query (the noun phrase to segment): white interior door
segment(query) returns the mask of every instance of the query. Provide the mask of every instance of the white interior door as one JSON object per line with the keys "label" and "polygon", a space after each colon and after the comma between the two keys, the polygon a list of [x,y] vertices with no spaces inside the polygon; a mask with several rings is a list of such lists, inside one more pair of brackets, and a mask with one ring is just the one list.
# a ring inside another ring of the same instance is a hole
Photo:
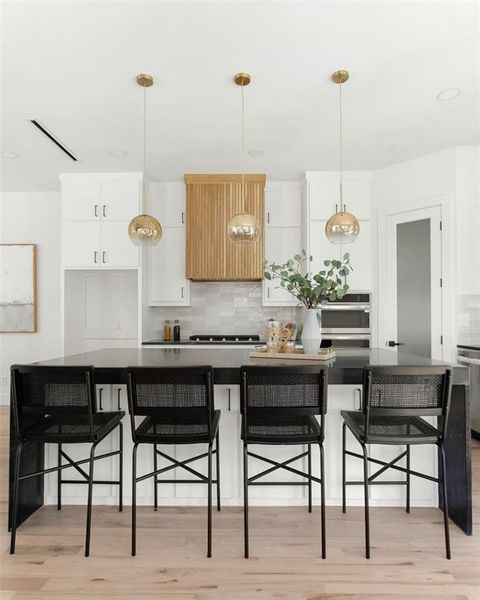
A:
{"label": "white interior door", "polygon": [[386,300],[386,323],[387,345],[413,354],[442,360],[442,251],[441,228],[441,206],[433,206],[426,208],[388,214],[386,218],[386,260],[385,264]]}

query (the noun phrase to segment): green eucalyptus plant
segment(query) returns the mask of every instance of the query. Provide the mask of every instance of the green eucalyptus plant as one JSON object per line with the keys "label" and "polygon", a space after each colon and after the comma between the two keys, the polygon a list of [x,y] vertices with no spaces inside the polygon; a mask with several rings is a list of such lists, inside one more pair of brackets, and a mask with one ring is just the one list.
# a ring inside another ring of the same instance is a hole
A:
{"label": "green eucalyptus plant", "polygon": [[280,264],[264,262],[264,277],[268,280],[279,280],[281,287],[287,290],[302,304],[308,309],[316,308],[324,301],[335,301],[344,297],[349,288],[346,279],[352,269],[349,254],[345,253],[342,260],[325,260],[324,264],[326,268],[315,274],[308,272],[308,264],[313,260],[312,256],[307,256],[306,250],[302,250],[301,254],[296,255],[284,264]]}

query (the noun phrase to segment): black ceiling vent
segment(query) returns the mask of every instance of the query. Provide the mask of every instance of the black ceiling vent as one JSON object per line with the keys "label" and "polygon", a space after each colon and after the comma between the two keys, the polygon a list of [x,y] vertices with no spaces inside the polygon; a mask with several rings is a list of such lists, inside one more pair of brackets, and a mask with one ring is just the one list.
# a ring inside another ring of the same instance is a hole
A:
{"label": "black ceiling vent", "polygon": [[31,120],[31,123],[36,127],[47,137],[54,143],[66,154],[74,161],[78,161],[78,159],[59,141],[50,133],[36,120]]}

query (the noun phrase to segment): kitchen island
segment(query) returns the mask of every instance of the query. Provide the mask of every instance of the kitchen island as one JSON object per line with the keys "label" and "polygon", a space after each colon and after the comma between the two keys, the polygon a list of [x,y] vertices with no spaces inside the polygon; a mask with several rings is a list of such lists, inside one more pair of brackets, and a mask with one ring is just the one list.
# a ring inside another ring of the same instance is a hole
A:
{"label": "kitchen island", "polygon": [[[33,363],[46,366],[94,365],[101,410],[127,409],[125,393],[126,366],[181,366],[212,365],[214,369],[216,407],[223,411],[220,423],[221,446],[222,500],[225,506],[241,505],[241,484],[239,386],[241,365],[285,365],[306,364],[302,361],[249,358],[250,349],[240,348],[213,349],[206,347],[184,349],[170,348],[104,349]],[[341,423],[340,410],[358,409],[363,367],[368,366],[424,366],[444,364],[433,360],[391,350],[374,349],[337,350],[336,359],[320,364],[328,369],[329,392],[325,442],[327,503],[339,506],[341,495]],[[450,518],[467,534],[472,532],[469,401],[468,390],[468,368],[454,365],[452,398],[448,437],[446,444]],[[24,482],[20,489],[19,522],[23,521],[45,503],[55,503],[56,481],[50,477],[51,481],[34,478]],[[305,503],[305,491],[302,486],[262,487],[252,499],[252,505],[301,505]],[[161,503],[171,505],[189,505],[204,504],[204,486],[172,484],[159,485]],[[46,452],[42,444],[32,444],[23,457],[22,472],[32,472],[55,464],[56,453]],[[372,486],[372,506],[402,506],[405,486]],[[434,484],[421,480],[412,487],[412,506],[442,505],[442,498]],[[411,467],[428,473],[436,470],[436,449],[424,447],[414,450]],[[128,504],[130,486],[129,427],[125,425],[125,498]],[[77,496],[79,486],[65,484],[64,503],[83,504],[83,496]],[[97,504],[114,504],[116,491],[107,486],[97,486],[109,489],[98,492],[94,499]],[[143,482],[138,494],[138,504],[152,504],[152,483]],[[396,447],[372,447],[373,455],[383,460],[396,453]],[[285,460],[292,454],[288,447],[273,447],[271,451],[272,458]],[[349,505],[362,505],[360,486],[354,486],[348,497]],[[184,446],[170,449],[177,459],[185,459],[193,449]],[[152,458],[150,453],[141,455],[139,462],[147,472]],[[115,476],[115,465],[105,460],[105,478]],[[349,477],[360,477],[360,465],[349,464]],[[83,457],[86,449],[79,446],[70,453],[74,456]],[[11,437],[11,465],[15,449],[14,441]]]}

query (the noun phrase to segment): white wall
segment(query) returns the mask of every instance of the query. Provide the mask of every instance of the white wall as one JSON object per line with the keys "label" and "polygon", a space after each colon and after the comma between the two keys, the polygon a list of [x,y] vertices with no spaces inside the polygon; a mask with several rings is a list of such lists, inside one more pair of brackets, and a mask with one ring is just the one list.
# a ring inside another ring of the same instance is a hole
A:
{"label": "white wall", "polygon": [[[479,151],[478,147],[455,147],[390,166],[374,172],[373,196],[378,228],[382,228],[381,212],[390,208],[417,203],[428,203],[432,198],[436,198],[442,206],[443,232],[443,268],[448,277],[444,283],[444,309],[446,328],[445,351],[444,358],[448,360],[455,356],[455,347],[458,335],[458,294],[466,293],[473,294],[480,292],[480,235],[478,235],[480,219],[478,177]],[[381,333],[386,305],[377,278],[375,285],[375,295],[378,302],[376,308],[376,329]],[[377,247],[376,256],[383,250],[378,247],[379,235],[377,229],[376,242]],[[385,341],[380,337],[375,343],[382,345]]]}
{"label": "white wall", "polygon": [[52,358],[61,355],[60,332],[60,274],[59,270],[60,248],[60,194],[56,192],[14,192],[0,194],[0,243],[37,243],[38,333],[0,334],[0,404],[9,404],[9,366],[14,363],[28,363],[36,360]]}

